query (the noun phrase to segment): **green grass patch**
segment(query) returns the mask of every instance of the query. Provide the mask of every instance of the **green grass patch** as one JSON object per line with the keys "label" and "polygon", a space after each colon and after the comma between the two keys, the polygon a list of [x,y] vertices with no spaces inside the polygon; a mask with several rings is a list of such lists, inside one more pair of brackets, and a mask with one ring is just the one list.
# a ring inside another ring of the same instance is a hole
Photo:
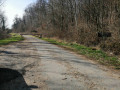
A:
{"label": "green grass patch", "polygon": [[12,42],[16,42],[24,39],[20,34],[13,33],[9,34],[12,36],[9,38],[5,38],[7,39],[0,40],[0,45],[6,45]]}
{"label": "green grass patch", "polygon": [[88,47],[74,43],[60,42],[56,40],[47,38],[43,38],[41,39],[49,42],[50,42],[50,43],[58,45],[72,49],[77,52],[88,57],[89,58],[96,60],[101,63],[105,65],[111,66],[115,66],[116,69],[120,69],[120,61],[117,57],[113,56],[115,57],[107,55],[104,51],[100,50],[95,50],[89,47]]}

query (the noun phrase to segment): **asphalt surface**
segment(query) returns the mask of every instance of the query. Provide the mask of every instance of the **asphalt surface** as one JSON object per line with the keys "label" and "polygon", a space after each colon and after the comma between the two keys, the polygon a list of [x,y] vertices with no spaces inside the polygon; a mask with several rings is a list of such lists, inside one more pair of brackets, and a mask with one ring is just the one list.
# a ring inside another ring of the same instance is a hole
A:
{"label": "asphalt surface", "polygon": [[47,42],[34,37],[33,36],[25,35],[26,40],[16,43],[15,43],[5,46],[0,47],[0,79],[3,79],[0,83],[0,90],[120,90],[120,76],[119,74],[115,74],[108,69],[102,68],[102,66],[95,63],[90,60],[88,60],[79,55],[75,54],[75,53],[68,50],[66,50],[55,45],[51,44]]}

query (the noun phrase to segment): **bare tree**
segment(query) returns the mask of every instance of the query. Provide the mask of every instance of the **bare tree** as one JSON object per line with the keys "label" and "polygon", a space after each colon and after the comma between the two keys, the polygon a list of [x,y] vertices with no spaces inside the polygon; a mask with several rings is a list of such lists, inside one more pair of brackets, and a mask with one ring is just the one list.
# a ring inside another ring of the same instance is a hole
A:
{"label": "bare tree", "polygon": [[[20,20],[19,21],[18,27],[24,27],[24,31],[22,28],[22,31],[31,32],[31,30],[37,30],[41,33],[47,34],[45,35],[47,36],[58,37],[61,39],[66,39],[71,41],[75,41],[77,42],[88,46],[93,45],[100,45],[101,47],[101,44],[103,41],[106,46],[107,42],[111,43],[111,41],[119,41],[120,39],[120,28],[119,30],[120,22],[120,0],[46,0],[37,0],[37,2],[28,6],[25,10],[25,13],[22,19]],[[104,33],[111,33],[112,35],[112,37],[107,39],[105,35],[104,37]],[[100,38],[98,34],[102,34],[103,36]]]}

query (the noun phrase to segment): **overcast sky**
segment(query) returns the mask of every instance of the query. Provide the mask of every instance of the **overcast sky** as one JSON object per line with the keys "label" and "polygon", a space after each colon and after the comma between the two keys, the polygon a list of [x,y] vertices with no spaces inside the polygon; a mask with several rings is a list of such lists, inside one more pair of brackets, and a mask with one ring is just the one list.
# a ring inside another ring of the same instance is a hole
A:
{"label": "overcast sky", "polygon": [[14,18],[17,14],[19,17],[22,17],[24,13],[24,9],[31,3],[35,2],[37,0],[6,0],[6,2],[4,4],[3,8],[5,12],[5,14],[7,17],[8,23],[8,27],[12,27],[11,26],[13,23]]}

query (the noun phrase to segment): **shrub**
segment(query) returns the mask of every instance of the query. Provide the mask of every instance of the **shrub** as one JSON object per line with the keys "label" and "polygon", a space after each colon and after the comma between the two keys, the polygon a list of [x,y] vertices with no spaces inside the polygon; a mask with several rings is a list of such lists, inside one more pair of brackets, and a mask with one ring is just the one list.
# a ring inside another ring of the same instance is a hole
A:
{"label": "shrub", "polygon": [[120,54],[120,42],[117,40],[111,40],[107,41],[101,44],[100,46],[103,50],[107,51],[111,51],[112,52],[116,55]]}
{"label": "shrub", "polygon": [[0,31],[0,39],[8,38],[9,36],[6,32]]}

